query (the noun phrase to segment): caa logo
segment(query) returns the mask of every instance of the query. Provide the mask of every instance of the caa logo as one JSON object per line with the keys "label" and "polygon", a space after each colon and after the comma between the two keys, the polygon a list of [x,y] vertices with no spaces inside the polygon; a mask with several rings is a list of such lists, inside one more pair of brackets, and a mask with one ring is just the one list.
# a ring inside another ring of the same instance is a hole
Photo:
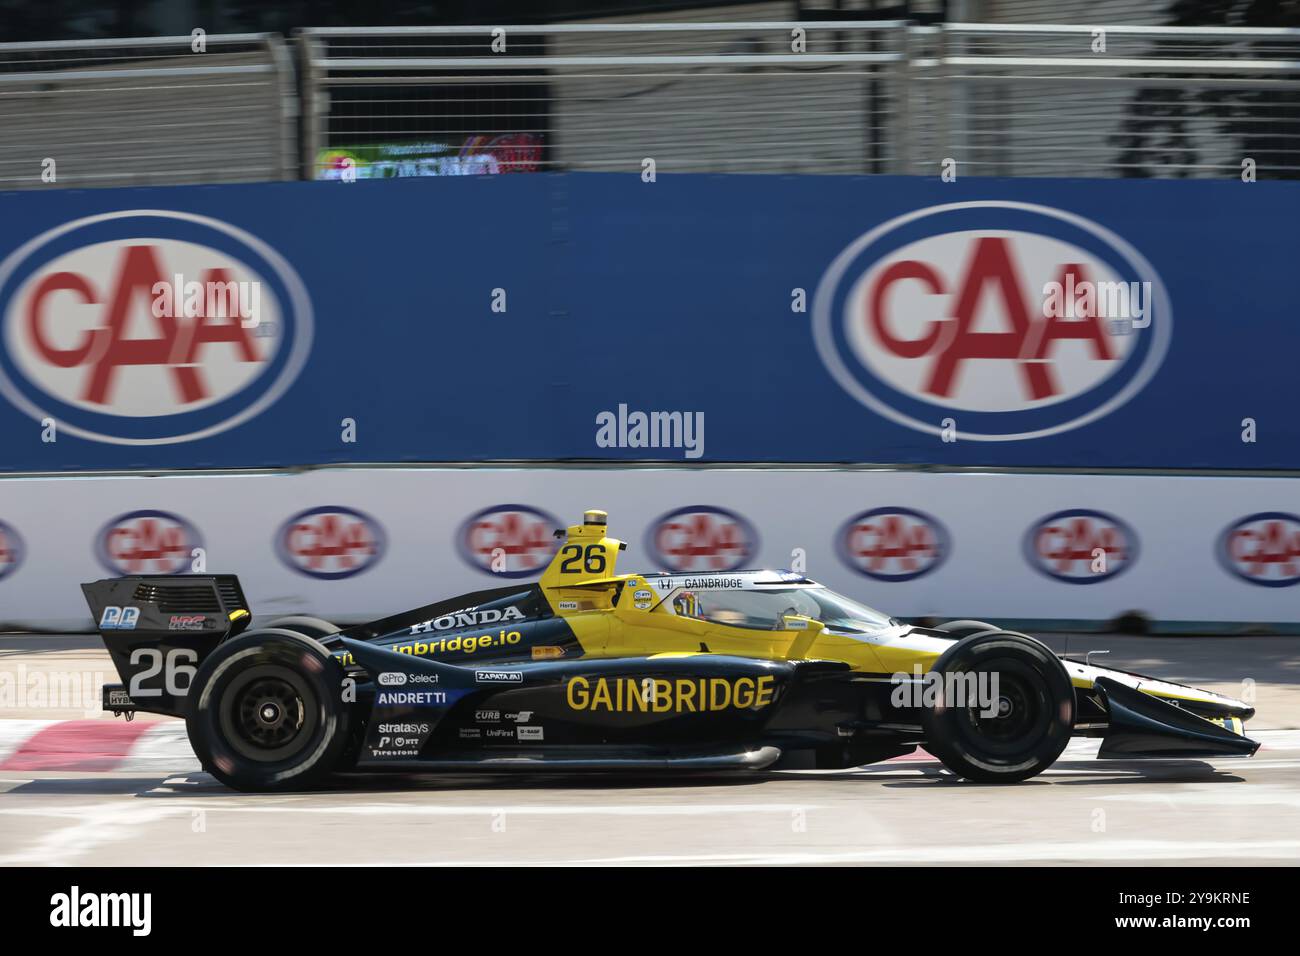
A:
{"label": "caa logo", "polygon": [[457,535],[458,547],[463,558],[476,568],[497,577],[518,578],[531,576],[543,570],[555,553],[559,543],[553,533],[563,525],[553,515],[526,505],[508,504],[485,509],[471,516],[461,527]]}
{"label": "caa logo", "polygon": [[739,514],[724,509],[702,505],[681,508],[663,515],[652,524],[647,534],[650,554],[660,567],[673,572],[684,573],[732,571],[746,566],[758,551],[758,536],[752,524]]}
{"label": "caa logo", "polygon": [[24,543],[22,538],[14,528],[0,520],[0,581],[16,571],[22,562],[24,554]]}
{"label": "caa logo", "polygon": [[1232,574],[1252,584],[1269,587],[1286,587],[1300,583],[1300,516],[1281,512],[1263,512],[1244,517],[1223,532],[1217,550],[1221,563]]}
{"label": "caa logo", "polygon": [[[276,401],[298,376],[310,351],[313,324],[310,301],[301,278],[280,254],[255,236],[219,220],[187,213],[158,210],[134,210],[101,214],[67,223],[34,237],[0,264],[0,390],[13,404],[37,420],[53,415],[62,431],[94,441],[128,445],[163,444],[195,440],[224,431],[258,415]],[[202,294],[181,296],[162,317],[154,315],[157,283],[184,290],[189,283]],[[239,308],[252,314],[241,320]]]}
{"label": "caa logo", "polygon": [[946,529],[937,519],[916,510],[898,507],[883,507],[864,512],[850,519],[841,529],[837,538],[837,549],[843,562],[854,570],[870,578],[890,582],[898,582],[916,579],[937,569],[947,558],[951,550],[950,537]]}
{"label": "caa logo", "polygon": [[102,528],[97,538],[97,555],[102,565],[111,573],[117,575],[154,573],[175,574],[189,572],[194,558],[193,551],[203,545],[198,531],[182,517],[164,511],[144,510],[120,515]]}
{"label": "caa logo", "polygon": [[[962,439],[998,441],[1043,437],[1076,428],[1111,413],[1135,396],[1159,369],[1170,343],[1172,315],[1167,293],[1150,263],[1120,236],[1080,216],[1052,208],[1016,202],[982,201],[942,205],[907,213],[867,232],[842,251],[823,276],[815,297],[813,326],[816,349],[834,380],[862,405],[904,426],[939,436],[945,418],[953,418]],[[1113,334],[1109,317],[1045,318],[1044,287],[1053,282],[1077,291],[1086,283],[1151,284],[1140,300],[1146,310],[1124,334]]]}
{"label": "caa logo", "polygon": [[[1079,509],[1062,511],[1044,517],[1029,529],[1024,540],[1025,557],[1030,565],[1047,576],[1072,584],[1092,584],[1115,577],[1133,564],[1138,556],[1138,540],[1132,529],[1119,519],[1103,512]],[[1105,571],[1094,570],[1094,562],[1104,560]],[[1099,548],[1105,555],[1096,555]]]}
{"label": "caa logo", "polygon": [[374,519],[356,510],[340,506],[325,506],[301,512],[286,521],[276,536],[276,549],[281,560],[291,569],[308,576],[324,579],[341,579],[361,573],[378,563],[385,551],[386,539],[382,526]]}

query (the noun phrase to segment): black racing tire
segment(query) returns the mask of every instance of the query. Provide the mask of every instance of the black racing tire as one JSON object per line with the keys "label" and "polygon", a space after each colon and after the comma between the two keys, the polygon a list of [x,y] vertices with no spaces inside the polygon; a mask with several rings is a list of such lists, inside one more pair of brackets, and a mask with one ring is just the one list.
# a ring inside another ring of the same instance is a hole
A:
{"label": "black racing tire", "polygon": [[963,619],[937,625],[934,629],[946,632],[954,638],[959,639],[986,631],[994,631],[999,630],[995,626],[982,621]]}
{"label": "black racing tire", "polygon": [[303,615],[295,615],[278,618],[268,623],[263,629],[284,629],[293,631],[318,641],[325,637],[338,633],[342,629],[330,622],[320,618]]}
{"label": "black racing tire", "polygon": [[938,705],[921,710],[927,749],[957,776],[981,783],[1015,783],[1034,776],[1051,766],[1063,751],[1073,732],[1075,698],[1072,683],[1062,663],[1045,644],[1020,633],[999,631],[977,633],[959,641],[942,654],[933,668],[946,690],[949,675],[974,675],[977,679],[986,674],[984,687],[990,690],[996,674],[998,714],[985,716],[986,706],[956,706],[940,692]]}
{"label": "black racing tire", "polygon": [[337,764],[349,737],[350,707],[342,700],[343,670],[318,642],[288,629],[254,630],[218,646],[199,668],[189,691],[190,706],[186,721],[189,740],[202,765],[223,784],[240,791],[257,792],[309,789],[321,781]]}

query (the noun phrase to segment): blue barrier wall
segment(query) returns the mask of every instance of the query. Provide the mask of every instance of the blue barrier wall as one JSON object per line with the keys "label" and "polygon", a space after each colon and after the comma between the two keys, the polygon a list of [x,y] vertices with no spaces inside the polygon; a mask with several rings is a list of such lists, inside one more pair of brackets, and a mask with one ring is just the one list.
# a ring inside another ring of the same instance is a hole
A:
{"label": "blue barrier wall", "polygon": [[[1300,423],[1293,411],[1297,346],[1294,224],[1300,211],[1300,185],[1287,183],[1083,181],[669,175],[647,184],[634,175],[571,174],[6,194],[0,198],[0,471],[241,467],[359,462],[560,459],[934,463],[943,465],[1300,469]],[[155,282],[257,282],[257,325],[161,308]],[[1077,302],[1076,315],[1044,316],[1045,283],[1078,293],[1090,282],[1124,283],[1136,292],[1127,318]],[[663,433],[675,447],[639,445],[636,412],[684,412],[678,420],[704,429]],[[1245,418],[1255,419],[1253,441],[1242,441]]]}

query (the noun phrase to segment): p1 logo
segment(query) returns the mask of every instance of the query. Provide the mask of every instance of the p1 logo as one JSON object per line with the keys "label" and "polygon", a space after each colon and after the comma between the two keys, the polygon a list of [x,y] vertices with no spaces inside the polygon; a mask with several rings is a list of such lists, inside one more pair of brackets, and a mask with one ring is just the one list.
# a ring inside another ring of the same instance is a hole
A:
{"label": "p1 logo", "polygon": [[1070,584],[1093,584],[1113,578],[1135,564],[1138,554],[1138,540],[1134,531],[1120,519],[1099,511],[1076,509],[1057,512],[1041,519],[1029,528],[1024,538],[1024,555],[1031,567],[1045,575]]}
{"label": "p1 logo", "polygon": [[837,535],[836,546],[842,561],[851,569],[873,579],[889,582],[909,581],[931,573],[944,563],[951,551],[951,539],[947,530],[936,518],[914,509],[899,507],[882,507],[860,513],[844,524]]}
{"label": "p1 logo", "polygon": [[347,578],[369,569],[381,560],[387,542],[383,528],[376,520],[354,509],[340,506],[324,506],[301,512],[288,519],[276,535],[276,553],[289,568],[306,576],[329,580]]}
{"label": "p1 logo", "polygon": [[662,516],[653,523],[647,533],[650,554],[660,567],[676,573],[725,572],[745,567],[758,552],[758,535],[752,524],[738,513],[713,506],[699,505],[677,509]]}
{"label": "p1 logo", "polygon": [[312,310],[304,284],[290,264],[274,248],[242,229],[209,217],[166,210],[132,210],[101,214],[70,222],[38,235],[10,254],[0,265],[0,394],[36,420],[55,417],[62,432],[93,441],[127,445],[152,445],[192,441],[225,431],[262,413],[286,391],[304,366],[312,341]]}
{"label": "p1 logo", "polygon": [[1230,526],[1220,535],[1216,550],[1221,564],[1229,573],[1251,584],[1267,587],[1289,587],[1300,583],[1300,516],[1283,512],[1264,512],[1245,516]]}
{"label": "p1 logo", "polygon": [[188,572],[192,565],[194,549],[203,547],[202,540],[196,528],[181,516],[158,510],[143,510],[123,514],[111,520],[99,532],[96,543],[96,553],[102,565],[113,575],[148,574],[179,574]]}
{"label": "p1 logo", "polygon": [[[1121,236],[1071,212],[1018,202],[978,201],[936,206],[905,214],[868,231],[845,248],[831,264],[817,288],[813,311],[814,344],[829,373],[848,394],[870,410],[906,427],[942,437],[944,418],[955,417],[962,440],[1007,441],[1043,437],[1074,429],[1114,412],[1140,392],[1162,364],[1172,333],[1172,313],[1167,292],[1151,264]],[[1050,285],[1065,290],[1062,315],[1044,291]],[[1091,301],[1081,297],[1086,288],[1094,291]],[[1131,312],[1128,320],[1110,315]]]}
{"label": "p1 logo", "polygon": [[137,626],[141,611],[135,606],[120,607],[116,606],[106,606],[103,610],[98,626],[100,630],[134,630]]}
{"label": "p1 logo", "polygon": [[552,559],[558,545],[553,532],[564,526],[553,515],[527,505],[507,504],[484,509],[470,516],[461,526],[457,534],[457,547],[464,560],[479,570],[499,577],[521,578],[540,573]]}

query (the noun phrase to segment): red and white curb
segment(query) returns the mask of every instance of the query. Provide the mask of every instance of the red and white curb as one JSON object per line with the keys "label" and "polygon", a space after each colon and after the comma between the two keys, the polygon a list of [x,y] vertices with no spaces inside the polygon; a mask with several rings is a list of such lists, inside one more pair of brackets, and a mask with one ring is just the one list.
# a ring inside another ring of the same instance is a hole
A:
{"label": "red and white curb", "polygon": [[[187,738],[184,722],[172,720],[150,722],[88,719],[57,721],[25,720],[0,720],[0,771],[123,772],[185,773],[201,769]],[[1257,758],[1276,751],[1300,751],[1300,730],[1259,731],[1250,735],[1263,745]],[[1075,739],[1067,747],[1062,759],[1088,759],[1096,756],[1100,741],[1095,739]],[[888,764],[912,764],[935,760],[931,755],[921,750],[883,763]]]}

